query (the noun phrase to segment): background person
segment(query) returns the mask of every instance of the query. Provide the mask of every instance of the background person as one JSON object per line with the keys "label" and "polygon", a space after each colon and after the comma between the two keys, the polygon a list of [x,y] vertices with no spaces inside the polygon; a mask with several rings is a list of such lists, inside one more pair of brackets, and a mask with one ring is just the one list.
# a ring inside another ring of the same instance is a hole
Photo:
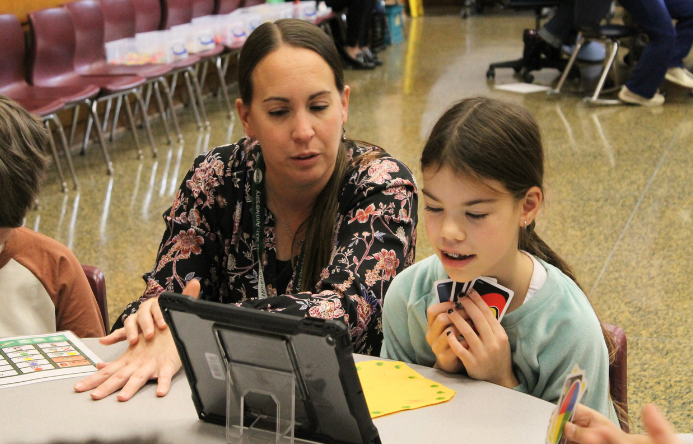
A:
{"label": "background person", "polygon": [[48,160],[43,151],[48,144],[48,134],[42,124],[19,105],[5,96],[0,95],[0,208],[0,291],[0,337],[33,335],[70,330],[80,337],[102,337],[105,333],[103,322],[96,300],[79,262],[68,248],[51,238],[22,227],[27,212],[34,203],[44,176]]}

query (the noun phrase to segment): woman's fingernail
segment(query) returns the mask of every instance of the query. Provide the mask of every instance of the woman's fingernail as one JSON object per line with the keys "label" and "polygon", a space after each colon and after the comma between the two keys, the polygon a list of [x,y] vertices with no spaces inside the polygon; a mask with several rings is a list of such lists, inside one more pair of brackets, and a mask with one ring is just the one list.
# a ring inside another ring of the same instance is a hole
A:
{"label": "woman's fingernail", "polygon": [[453,309],[449,309],[447,313],[449,314],[453,313],[454,310]]}
{"label": "woman's fingernail", "polygon": [[81,390],[83,387],[83,383],[81,382],[77,382],[79,383],[75,384],[74,389],[77,390]]}
{"label": "woman's fingernail", "polygon": [[458,337],[459,340],[464,340],[464,336],[460,334]]}
{"label": "woman's fingernail", "polygon": [[101,396],[101,392],[99,390],[95,390],[91,392],[92,397],[99,397]]}
{"label": "woman's fingernail", "polygon": [[455,309],[460,310],[462,308],[460,302],[456,302],[455,305]]}
{"label": "woman's fingernail", "polygon": [[451,333],[452,332],[448,330],[446,333],[446,334],[448,337]]}

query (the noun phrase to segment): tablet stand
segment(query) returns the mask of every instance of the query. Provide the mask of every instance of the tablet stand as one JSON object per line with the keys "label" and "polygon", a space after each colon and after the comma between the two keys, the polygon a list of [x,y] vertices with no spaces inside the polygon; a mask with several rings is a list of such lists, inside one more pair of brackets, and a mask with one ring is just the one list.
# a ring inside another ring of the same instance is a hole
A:
{"label": "tablet stand", "polygon": [[[239,443],[272,442],[276,444],[295,443],[305,443],[310,442],[294,438],[296,395],[296,376],[291,372],[275,370],[231,361],[227,366],[227,409],[226,434],[228,443]],[[273,418],[268,415],[261,415],[251,424],[245,425],[245,401],[250,394],[263,395],[267,401],[271,399],[276,407],[276,412]],[[274,420],[274,432],[256,426],[260,425],[270,425]]]}

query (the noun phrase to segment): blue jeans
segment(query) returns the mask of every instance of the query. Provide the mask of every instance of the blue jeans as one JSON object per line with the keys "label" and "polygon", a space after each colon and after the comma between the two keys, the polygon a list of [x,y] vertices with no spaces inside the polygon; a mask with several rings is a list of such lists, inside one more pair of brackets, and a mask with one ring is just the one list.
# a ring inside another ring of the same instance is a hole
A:
{"label": "blue jeans", "polygon": [[[629,90],[648,99],[653,97],[663,80],[668,69],[674,67],[683,67],[683,60],[689,53],[693,44],[693,0],[620,0],[621,5],[630,13],[639,26],[649,36],[649,41],[643,51],[639,61],[625,85]],[[676,21],[676,25],[672,25],[672,19]]]}

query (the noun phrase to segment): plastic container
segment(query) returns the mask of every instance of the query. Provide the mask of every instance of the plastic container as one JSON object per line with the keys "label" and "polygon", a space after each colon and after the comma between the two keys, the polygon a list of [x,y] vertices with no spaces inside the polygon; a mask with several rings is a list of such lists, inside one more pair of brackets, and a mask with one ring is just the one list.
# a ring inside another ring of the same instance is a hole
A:
{"label": "plastic container", "polygon": [[309,0],[307,1],[301,1],[293,4],[294,10],[294,17],[304,20],[312,22],[316,20],[317,16],[317,5],[315,0]]}
{"label": "plastic container", "polygon": [[242,17],[237,15],[233,16],[229,15],[230,16],[223,16],[224,20],[220,23],[220,42],[224,44],[232,46],[235,45],[241,45],[247,38],[249,33],[245,22]]}
{"label": "plastic container", "polygon": [[197,25],[189,23],[171,27],[170,31],[179,39],[184,39],[187,51],[192,54],[215,48],[215,39],[213,31],[210,27],[203,25]]}
{"label": "plastic container", "polygon": [[105,43],[106,59],[109,64],[126,64],[130,60],[134,60],[138,54],[136,42],[134,38],[126,38]]}

